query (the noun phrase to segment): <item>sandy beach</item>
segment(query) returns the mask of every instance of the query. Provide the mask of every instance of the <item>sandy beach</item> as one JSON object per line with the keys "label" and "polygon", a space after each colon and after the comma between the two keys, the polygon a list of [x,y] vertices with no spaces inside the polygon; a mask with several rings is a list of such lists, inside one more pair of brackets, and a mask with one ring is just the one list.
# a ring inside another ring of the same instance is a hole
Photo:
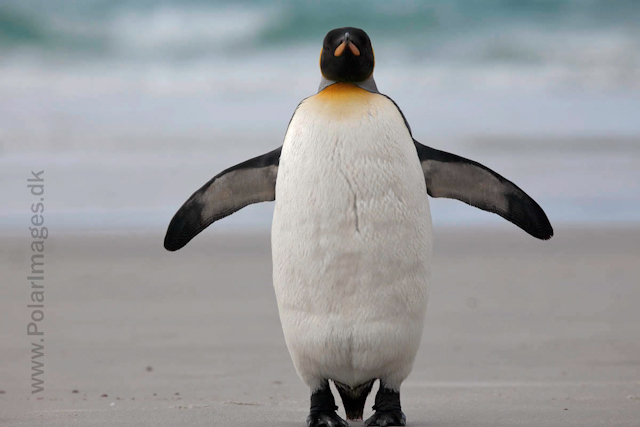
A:
{"label": "sandy beach", "polygon": [[[0,242],[3,292],[0,309],[3,342],[0,369],[0,424],[27,426],[151,426],[272,425],[303,426],[308,409],[308,390],[296,376],[281,333],[271,279],[269,234],[229,234],[213,227],[177,254],[162,249],[162,234],[122,234],[54,235],[47,240],[43,332],[44,392],[31,394],[31,343],[36,339],[25,334],[31,313],[29,296],[30,240],[22,237],[6,237]],[[640,419],[640,229],[558,229],[551,242],[536,241],[511,225],[496,228],[436,229],[433,277],[426,327],[414,370],[402,388],[402,406],[411,426],[637,426]],[[371,414],[371,396],[364,415]]]}

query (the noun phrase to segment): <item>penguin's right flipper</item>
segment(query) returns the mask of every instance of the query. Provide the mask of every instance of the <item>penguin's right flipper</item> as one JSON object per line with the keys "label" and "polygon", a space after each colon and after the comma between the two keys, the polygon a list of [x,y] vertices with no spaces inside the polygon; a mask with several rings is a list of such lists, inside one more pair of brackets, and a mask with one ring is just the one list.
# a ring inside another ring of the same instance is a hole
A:
{"label": "penguin's right flipper", "polygon": [[428,194],[435,198],[441,197],[456,199],[483,210],[495,213],[518,226],[531,235],[539,239],[548,240],[553,236],[553,229],[546,215],[542,209],[535,201],[516,185],[490,169],[474,161],[426,146],[414,140],[415,144],[425,177]]}
{"label": "penguin's right flipper", "polygon": [[171,252],[182,248],[192,239],[212,223],[229,215],[250,204],[275,200],[275,187],[282,146],[275,150],[244,162],[225,170],[213,178],[198,190],[184,203],[171,220],[164,241],[164,247]]}

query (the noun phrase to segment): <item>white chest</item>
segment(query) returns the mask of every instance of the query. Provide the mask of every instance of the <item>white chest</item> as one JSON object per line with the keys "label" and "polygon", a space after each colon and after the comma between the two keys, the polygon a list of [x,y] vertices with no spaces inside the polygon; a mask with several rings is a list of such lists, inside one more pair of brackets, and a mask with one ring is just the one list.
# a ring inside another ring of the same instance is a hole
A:
{"label": "white chest", "polygon": [[[379,232],[378,227],[392,224],[401,228],[406,225],[415,226],[428,219],[428,203],[423,174],[411,137],[398,110],[392,102],[383,96],[368,93],[360,98],[348,96],[348,101],[316,99],[319,95],[308,99],[300,105],[290,124],[283,146],[276,189],[276,209],[279,215],[296,215],[286,220],[304,224],[313,219],[318,227],[327,227],[343,236],[358,234],[363,238]],[[419,223],[412,223],[415,216]]]}
{"label": "white chest", "polygon": [[[419,342],[426,305],[431,249],[431,221],[424,177],[411,137],[397,108],[385,97],[367,92],[347,97],[321,96],[322,92],[300,104],[291,122],[283,146],[278,173],[272,236],[274,284],[286,340],[301,377],[312,366],[331,366],[332,375],[367,377],[372,357],[386,359],[379,351],[380,338],[400,340],[387,345],[411,347],[409,354],[415,354]],[[329,346],[338,351],[329,360],[309,362],[309,350]],[[406,335],[400,337],[392,331],[398,327],[405,328]],[[350,373],[341,372],[348,365]]]}

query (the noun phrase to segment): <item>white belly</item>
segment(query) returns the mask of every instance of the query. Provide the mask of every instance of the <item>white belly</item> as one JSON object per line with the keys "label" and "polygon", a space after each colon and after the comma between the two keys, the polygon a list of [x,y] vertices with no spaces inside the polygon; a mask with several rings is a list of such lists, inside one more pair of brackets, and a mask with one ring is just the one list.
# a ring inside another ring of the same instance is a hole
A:
{"label": "white belly", "polygon": [[374,378],[382,378],[391,386],[399,386],[411,370],[421,337],[427,301],[431,251],[431,220],[424,177],[412,140],[396,107],[384,96],[367,93],[352,103],[320,96],[322,92],[300,105],[290,124],[282,149],[276,187],[276,202],[272,231],[273,267],[274,284],[284,335],[295,366],[302,379],[314,389],[322,379],[329,378],[354,387]]}

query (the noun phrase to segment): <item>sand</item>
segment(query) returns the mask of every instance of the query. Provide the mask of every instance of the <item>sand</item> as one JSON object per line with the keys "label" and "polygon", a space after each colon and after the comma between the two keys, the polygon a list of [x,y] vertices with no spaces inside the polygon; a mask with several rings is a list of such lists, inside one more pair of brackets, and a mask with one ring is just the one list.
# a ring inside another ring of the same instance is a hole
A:
{"label": "sand", "polygon": [[[0,243],[1,301],[0,424],[27,426],[247,426],[270,425],[303,426],[308,409],[308,390],[296,376],[281,333],[271,281],[269,238],[267,233],[229,234],[218,224],[180,251],[171,254],[162,250],[162,229],[156,234],[52,234],[46,243],[44,338],[44,392],[31,395],[31,338],[26,333],[30,315],[29,302],[30,239],[25,236],[4,237]],[[410,426],[640,426],[640,229],[558,229],[550,242],[537,241],[507,223],[497,229],[436,229],[435,258],[427,324],[413,373],[402,387],[402,403]],[[364,416],[371,414],[371,397]]]}

